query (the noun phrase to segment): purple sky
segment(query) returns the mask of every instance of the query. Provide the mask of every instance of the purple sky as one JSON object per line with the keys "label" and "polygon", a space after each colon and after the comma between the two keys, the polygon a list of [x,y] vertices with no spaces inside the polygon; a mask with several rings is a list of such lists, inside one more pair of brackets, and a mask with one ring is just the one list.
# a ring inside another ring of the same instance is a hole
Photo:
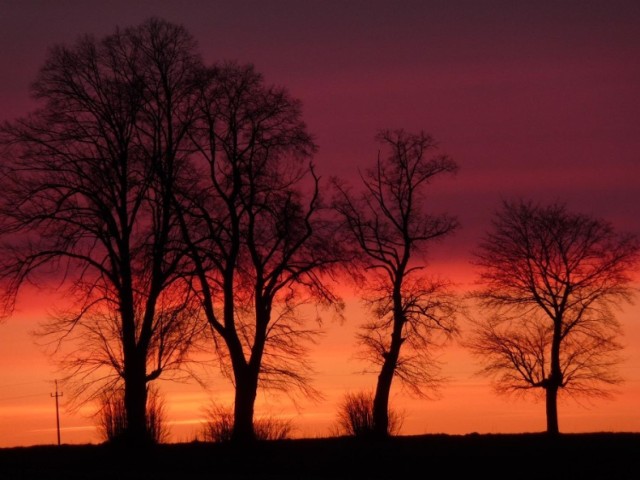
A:
{"label": "purple sky", "polygon": [[90,33],[100,37],[120,26],[134,25],[153,15],[184,25],[195,36],[207,61],[230,59],[253,63],[269,82],[283,85],[303,101],[305,118],[320,147],[316,160],[321,173],[349,176],[375,159],[374,133],[381,128],[422,129],[433,135],[461,167],[456,179],[443,179],[436,185],[433,208],[459,216],[462,227],[446,251],[452,255],[465,257],[501,199],[519,195],[543,201],[567,201],[570,207],[610,219],[623,229],[640,233],[640,32],[640,3],[636,1],[353,1],[99,1],[54,1],[1,1],[0,23],[0,118],[9,119],[24,113],[32,106],[28,101],[28,89],[51,44],[72,42],[81,34]]}

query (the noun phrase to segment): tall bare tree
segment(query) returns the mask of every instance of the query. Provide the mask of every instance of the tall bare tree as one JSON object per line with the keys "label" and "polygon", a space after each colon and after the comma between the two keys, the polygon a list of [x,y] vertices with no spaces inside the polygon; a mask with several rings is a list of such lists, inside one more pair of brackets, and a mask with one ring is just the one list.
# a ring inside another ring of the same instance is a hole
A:
{"label": "tall bare tree", "polygon": [[187,175],[188,163],[184,157],[185,136],[192,122],[196,80],[200,65],[193,40],[183,27],[153,18],[140,25],[119,31],[100,40],[85,36],[73,46],[54,46],[31,89],[41,107],[30,116],[1,126],[4,172],[2,206],[4,240],[1,272],[6,312],[12,309],[15,296],[26,281],[58,281],[69,289],[61,311],[43,330],[61,342],[73,337],[85,342],[64,358],[78,382],[79,392],[95,399],[114,382],[123,382],[128,440],[133,443],[147,442],[146,422],[147,384],[171,367],[183,363],[191,337],[199,330],[193,323],[193,310],[187,288],[179,285],[184,266],[184,250],[173,206],[174,189]]}
{"label": "tall bare tree", "polygon": [[426,387],[436,388],[440,379],[432,351],[456,331],[455,318],[456,309],[453,297],[443,281],[430,279],[423,274],[424,265],[421,261],[430,242],[452,233],[458,224],[451,216],[427,214],[424,208],[426,190],[430,182],[444,174],[454,174],[458,168],[455,162],[446,155],[429,155],[438,148],[432,137],[424,133],[411,134],[402,130],[390,131],[384,130],[377,135],[377,139],[386,151],[384,158],[379,155],[374,167],[361,176],[363,187],[361,195],[353,195],[346,186],[336,182],[339,194],[335,205],[342,216],[359,253],[358,262],[367,273],[359,279],[374,319],[365,324],[358,338],[364,349],[364,357],[380,369],[373,404],[373,435],[383,437],[389,434],[389,396],[394,375],[416,394],[423,395]]}
{"label": "tall bare tree", "polygon": [[322,278],[337,258],[330,222],[324,214],[319,188],[319,180],[310,161],[316,147],[301,117],[300,102],[292,98],[285,89],[266,85],[261,75],[251,66],[226,63],[212,68],[201,92],[199,127],[192,137],[200,155],[202,174],[196,188],[191,188],[178,203],[184,206],[183,227],[195,267],[194,287],[200,298],[222,362],[235,387],[233,440],[249,441],[255,438],[253,421],[256,396],[259,385],[288,391],[297,386],[306,394],[315,393],[308,382],[309,366],[305,359],[307,341],[313,339],[315,330],[301,322],[299,306],[309,301],[336,302],[336,298]]}
{"label": "tall bare tree", "polygon": [[557,403],[559,391],[571,395],[603,396],[608,393],[606,388],[621,381],[614,368],[619,361],[621,327],[613,312],[631,299],[630,272],[638,263],[639,245],[636,237],[615,232],[609,223],[589,216],[570,212],[564,205],[554,204],[548,206],[536,205],[530,202],[505,202],[495,217],[491,229],[477,250],[474,263],[480,267],[479,280],[481,287],[475,294],[481,309],[482,320],[476,321],[473,334],[467,343],[471,349],[484,363],[483,373],[493,377],[499,393],[526,393],[545,392],[547,433],[559,434]]}

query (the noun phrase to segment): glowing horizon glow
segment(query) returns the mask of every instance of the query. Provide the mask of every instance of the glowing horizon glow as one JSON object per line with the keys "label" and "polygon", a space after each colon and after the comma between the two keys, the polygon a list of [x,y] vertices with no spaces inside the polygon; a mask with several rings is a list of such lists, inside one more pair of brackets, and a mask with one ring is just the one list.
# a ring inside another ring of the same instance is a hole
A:
{"label": "glowing horizon glow", "polygon": [[[478,365],[468,352],[454,343],[441,352],[442,372],[449,379],[434,399],[420,399],[409,396],[395,381],[391,394],[391,406],[403,416],[402,435],[436,434],[505,433],[540,432],[545,428],[544,402],[527,397],[522,398],[497,396],[492,390],[488,379],[476,375]],[[373,389],[375,385],[375,374],[359,374],[366,365],[353,357],[356,347],[354,333],[366,314],[359,305],[358,299],[351,297],[347,303],[345,324],[338,324],[328,320],[324,325],[326,333],[310,353],[316,370],[312,385],[323,393],[324,398],[315,402],[298,398],[298,407],[283,394],[260,391],[256,406],[256,417],[272,417],[291,421],[293,437],[329,437],[335,430],[338,406],[345,393]],[[20,336],[13,332],[14,338],[22,338],[12,355],[15,363],[20,366],[19,376],[0,367],[0,447],[52,444],[56,439],[54,402],[50,395],[53,391],[54,367],[41,350],[29,343],[30,332],[24,325],[33,325],[44,313],[41,306],[28,315],[21,309],[26,320],[22,325],[18,317],[9,320],[15,330],[22,330]],[[640,416],[637,411],[640,388],[640,325],[634,322],[634,307],[625,309],[619,317],[625,327],[626,356],[629,360],[619,369],[626,382],[616,389],[620,392],[610,400],[559,399],[559,420],[562,433],[609,431],[640,431]],[[164,400],[170,434],[168,442],[189,442],[197,439],[203,422],[208,419],[206,411],[213,403],[230,408],[233,401],[233,387],[214,369],[210,373],[210,383],[206,389],[193,382],[185,384],[163,380],[158,383]],[[76,444],[97,443],[101,441],[94,415],[95,405],[85,405],[77,412],[67,411],[63,396],[61,402],[61,435],[63,443]],[[39,378],[31,382],[9,382],[19,377]],[[35,364],[20,360],[38,358]]]}

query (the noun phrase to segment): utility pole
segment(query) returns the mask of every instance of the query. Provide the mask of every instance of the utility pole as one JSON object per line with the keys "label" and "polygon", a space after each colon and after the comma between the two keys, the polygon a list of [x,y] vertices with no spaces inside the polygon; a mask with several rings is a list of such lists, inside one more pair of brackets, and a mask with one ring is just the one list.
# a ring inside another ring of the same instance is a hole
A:
{"label": "utility pole", "polygon": [[58,390],[57,380],[55,380],[55,394],[50,394],[50,396],[55,398],[56,415],[57,437],[57,442],[59,447],[61,444],[60,430],[59,411],[59,403],[58,398],[63,396],[62,392],[59,393]]}

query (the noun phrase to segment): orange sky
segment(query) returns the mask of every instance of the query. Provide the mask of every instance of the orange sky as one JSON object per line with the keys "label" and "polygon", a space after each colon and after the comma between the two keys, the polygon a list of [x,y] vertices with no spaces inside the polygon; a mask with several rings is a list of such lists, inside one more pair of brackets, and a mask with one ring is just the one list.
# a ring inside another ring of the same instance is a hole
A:
{"label": "orange sky", "polygon": [[[502,199],[523,196],[539,202],[563,201],[570,209],[611,220],[617,228],[640,235],[640,4],[637,0],[601,1],[410,0],[399,3],[386,0],[285,0],[273,1],[161,0],[138,2],[127,0],[67,0],[63,2],[2,2],[0,21],[0,121],[13,119],[35,108],[28,90],[52,45],[73,43],[82,34],[102,36],[155,15],[183,25],[194,35],[207,62],[230,59],[253,64],[268,82],[284,86],[303,103],[303,116],[320,147],[314,162],[323,178],[336,174],[350,179],[376,159],[375,131],[383,127],[429,132],[461,167],[458,176],[433,184],[429,208],[459,217],[461,229],[432,251],[432,269],[467,289],[473,277],[467,258]],[[45,315],[49,295],[24,293],[17,315],[0,324],[0,446],[55,443],[54,368],[28,335]],[[403,433],[444,433],[541,431],[545,429],[544,404],[495,397],[486,379],[475,377],[473,358],[454,345],[443,351],[444,373],[452,379],[437,401],[418,401],[402,395],[396,384],[392,394],[395,405],[406,414]],[[299,436],[326,435],[335,417],[336,403],[346,391],[374,387],[375,377],[355,375],[362,367],[350,358],[354,347],[354,330],[363,317],[356,301],[349,303],[345,325],[326,323],[327,333],[314,351],[317,373],[315,386],[327,396],[324,401],[294,408],[286,398],[260,398],[259,411],[292,418]],[[620,371],[627,381],[614,401],[597,401],[590,409],[571,403],[560,405],[560,431],[640,431],[640,305],[625,308],[621,318],[625,327],[628,359]],[[209,392],[196,385],[160,384],[170,415],[174,441],[192,440],[209,401],[229,402],[231,391],[228,382],[213,376]],[[73,414],[61,409],[62,442],[98,442],[91,419],[81,413]]]}
{"label": "orange sky", "polygon": [[[467,351],[454,344],[442,351],[443,372],[449,379],[438,399],[426,400],[412,398],[395,383],[392,392],[392,404],[404,415],[403,434],[441,433],[451,434],[536,432],[545,430],[544,403],[537,403],[529,399],[512,399],[496,396],[487,379],[474,375],[477,365]],[[34,343],[29,333],[44,316],[49,303],[43,295],[31,296],[27,292],[22,298],[20,308],[15,316],[0,326],[0,334],[5,344],[0,354],[0,447],[56,443],[56,438],[54,388],[55,370],[53,364]],[[297,408],[285,395],[259,394],[257,414],[286,418],[292,421],[295,436],[313,437],[329,435],[335,423],[337,405],[346,392],[374,389],[376,376],[359,374],[363,364],[353,359],[355,330],[364,313],[357,299],[347,301],[346,320],[344,324],[325,322],[326,333],[312,351],[317,374],[313,385],[322,392],[325,398],[316,402],[299,401]],[[627,307],[620,317],[624,324],[627,362],[621,366],[620,372],[626,380],[613,400],[597,400],[590,405],[569,400],[560,404],[560,429],[564,432],[623,431],[640,431],[640,325],[638,318],[640,306]],[[191,441],[196,437],[206,409],[213,401],[225,405],[231,405],[233,393],[231,385],[214,371],[210,371],[210,384],[206,390],[194,382],[185,385],[166,381],[158,383],[165,397],[172,442]],[[65,396],[61,400],[61,435],[63,443],[96,443],[100,441],[91,417],[94,409],[89,405],[76,414],[65,410]],[[469,269],[438,263],[432,269],[452,272],[452,278],[460,283],[461,291],[469,287]]]}

